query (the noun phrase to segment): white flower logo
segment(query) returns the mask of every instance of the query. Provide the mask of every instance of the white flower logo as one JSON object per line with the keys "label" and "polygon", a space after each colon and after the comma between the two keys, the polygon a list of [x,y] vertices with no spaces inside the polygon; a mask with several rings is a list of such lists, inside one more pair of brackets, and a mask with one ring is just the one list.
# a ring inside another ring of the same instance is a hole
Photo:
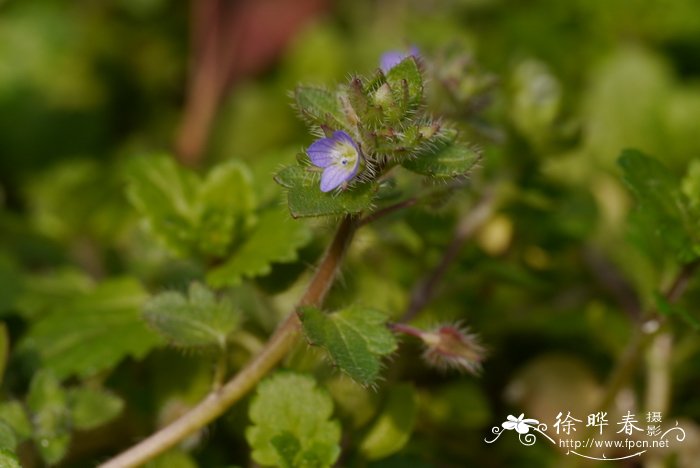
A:
{"label": "white flower logo", "polygon": [[539,421],[535,419],[524,419],[524,413],[521,413],[517,418],[512,415],[507,415],[507,421],[502,423],[502,427],[507,430],[511,430],[515,429],[519,434],[527,434],[531,428],[536,428],[539,423]]}

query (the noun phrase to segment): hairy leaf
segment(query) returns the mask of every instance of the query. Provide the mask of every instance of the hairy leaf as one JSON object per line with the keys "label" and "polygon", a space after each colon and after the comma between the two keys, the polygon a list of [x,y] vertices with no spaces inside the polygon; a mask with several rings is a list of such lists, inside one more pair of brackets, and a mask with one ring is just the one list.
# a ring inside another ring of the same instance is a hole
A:
{"label": "hairy leaf", "polygon": [[0,449],[0,466],[4,468],[21,468],[18,458],[11,450],[7,449]]}
{"label": "hairy leaf", "polygon": [[320,346],[327,350],[334,363],[343,371],[358,382],[364,385],[372,384],[377,378],[381,369],[381,358],[395,351],[397,345],[394,336],[386,327],[387,316],[375,310],[353,306],[335,313],[327,314],[315,308],[304,308],[301,312],[301,319],[306,336],[311,344]]}
{"label": "hairy leaf", "polygon": [[82,430],[89,430],[104,424],[117,417],[121,412],[124,406],[122,399],[108,391],[101,389],[97,389],[85,387],[72,388],[68,390],[68,402],[71,413],[73,427]]}
{"label": "hairy leaf", "polygon": [[[390,69],[386,75],[387,82],[392,89],[395,99],[406,100],[404,109],[414,109],[421,104],[423,97],[423,79],[416,59],[412,56],[408,56],[398,64]],[[408,96],[403,96],[405,92]]]}
{"label": "hairy leaf", "polygon": [[472,148],[457,139],[457,132],[453,130],[442,130],[428,141],[422,144],[412,156],[402,161],[402,166],[411,171],[423,175],[440,178],[447,178],[466,175],[474,168],[480,158],[479,153]]}
{"label": "hairy leaf", "polygon": [[418,408],[418,399],[414,388],[408,384],[399,384],[389,390],[387,402],[379,417],[360,445],[361,452],[370,460],[374,460],[386,457],[397,452],[406,445],[413,430],[416,420]]}
{"label": "hairy leaf", "polygon": [[315,381],[309,376],[287,372],[282,372],[268,378],[258,385],[257,393],[253,399],[249,411],[249,415],[253,425],[247,428],[246,437],[253,450],[252,457],[257,463],[264,465],[318,468],[332,466],[339,454],[340,427],[337,421],[330,420],[333,410],[333,404],[329,395],[322,389],[317,387]]}
{"label": "hairy leaf", "polygon": [[367,209],[371,206],[374,193],[374,189],[371,183],[356,183],[347,189],[336,192],[323,193],[320,189],[320,177],[319,173],[308,170],[303,167],[294,165],[286,167],[275,176],[275,181],[287,190],[287,196],[290,213],[294,218],[320,216],[350,214],[359,213]]}
{"label": "hairy leaf", "polygon": [[161,334],[173,344],[184,347],[191,347],[224,346],[228,336],[239,326],[241,319],[241,315],[227,298],[217,299],[214,293],[199,283],[191,283],[189,290],[189,297],[177,292],[167,292],[159,294],[147,302],[144,308],[144,315],[147,321]]}
{"label": "hairy leaf", "polygon": [[336,130],[344,130],[352,132],[351,126],[348,123],[342,110],[342,106],[336,93],[318,87],[298,86],[295,90],[294,94],[296,105],[303,117],[312,123],[321,126],[326,126]]}
{"label": "hairy leaf", "polygon": [[77,296],[56,304],[51,312],[35,322],[19,346],[20,353],[27,359],[36,357],[42,366],[53,371],[57,377],[61,379],[74,375],[86,377],[111,368],[128,356],[140,359],[162,340],[150,329],[141,317],[141,309],[147,295],[138,282],[132,279],[112,279],[103,283],[89,293]]}

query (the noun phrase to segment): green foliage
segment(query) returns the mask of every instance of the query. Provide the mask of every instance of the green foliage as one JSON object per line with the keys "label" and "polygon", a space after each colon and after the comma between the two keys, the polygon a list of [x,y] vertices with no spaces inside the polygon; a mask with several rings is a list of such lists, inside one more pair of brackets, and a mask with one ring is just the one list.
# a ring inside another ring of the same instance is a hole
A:
{"label": "green foliage", "polygon": [[635,195],[639,204],[635,221],[642,234],[652,236],[659,241],[682,262],[688,262],[700,256],[700,212],[693,208],[681,188],[680,180],[658,161],[635,150],[625,150],[619,158],[619,163],[624,172],[624,180]]}
{"label": "green foliage", "polygon": [[108,391],[101,389],[85,387],[69,388],[67,395],[68,405],[71,410],[71,415],[72,425],[75,429],[84,430],[89,430],[100,426],[112,420],[122,412],[125,403],[120,398]]}
{"label": "green foliage", "polygon": [[68,409],[68,397],[57,378],[51,372],[43,371],[36,374],[32,380],[27,398],[27,406],[32,415],[33,429],[33,437],[37,444],[40,453],[45,462],[49,464],[54,464],[64,457],[68,449],[71,435],[70,430],[70,413]]}
{"label": "green foliage", "polygon": [[312,377],[283,371],[268,378],[260,383],[249,410],[249,414],[252,424],[246,431],[246,437],[253,450],[252,456],[257,463],[268,466],[321,468],[332,466],[339,456],[340,427],[336,420],[330,420],[333,409],[332,401],[325,391],[317,386]]}
{"label": "green foliage", "polygon": [[17,457],[11,450],[7,449],[0,449],[0,465],[4,468],[22,468]]}
{"label": "green foliage", "polygon": [[322,192],[319,189],[320,175],[307,167],[289,166],[282,170],[275,176],[275,180],[286,189],[290,213],[294,218],[359,213],[368,209],[371,205],[375,190],[372,184],[366,183],[359,184],[332,196]]}
{"label": "green foliage", "polygon": [[402,166],[411,171],[423,175],[439,178],[448,178],[466,175],[473,169],[480,159],[480,155],[476,150],[457,141],[457,132],[453,130],[442,130],[422,145],[413,156],[402,161]]}
{"label": "green foliage", "polygon": [[149,323],[172,344],[183,347],[206,347],[217,346],[224,349],[228,338],[241,322],[241,314],[226,297],[218,299],[214,293],[199,283],[192,283],[189,288],[188,296],[175,292],[167,292],[157,295],[148,301],[144,307],[144,316]]}
{"label": "green foliage", "polygon": [[7,424],[13,431],[18,442],[21,442],[31,437],[33,429],[32,428],[32,424],[23,405],[19,401],[13,400],[0,403],[0,420]]}
{"label": "green foliage", "polygon": [[311,233],[305,224],[298,222],[291,222],[288,218],[287,214],[277,209],[269,209],[260,214],[260,218],[245,240],[237,248],[233,256],[207,274],[207,282],[214,287],[234,286],[240,284],[242,278],[249,278],[266,275],[271,272],[273,263],[286,263],[298,260],[297,251],[311,240]]}
{"label": "green foliage", "polygon": [[378,311],[357,306],[352,306],[331,314],[327,314],[315,308],[306,307],[301,310],[301,318],[305,333],[307,338],[312,345],[321,346],[328,352],[333,362],[343,371],[359,383],[365,385],[373,384],[379,376],[382,366],[381,359],[395,351],[397,346],[395,338],[386,326],[387,316]]}
{"label": "green foliage", "polygon": [[54,304],[50,312],[35,321],[26,336],[19,344],[19,351],[26,359],[36,359],[43,368],[51,370],[58,378],[63,379],[73,375],[87,377],[112,368],[127,356],[141,358],[161,342],[159,337],[149,329],[141,317],[141,308],[147,296],[141,285],[132,279],[123,278],[106,281],[89,293]]}
{"label": "green foliage", "polygon": [[221,256],[225,254],[233,241],[245,233],[254,221],[253,210],[255,206],[255,199],[250,175],[246,167],[235,161],[219,166],[210,172],[204,180],[185,168],[179,167],[170,156],[157,156],[150,158],[139,158],[133,162],[129,175],[128,195],[132,203],[146,218],[153,233],[167,246],[179,255],[201,254],[207,256]]}
{"label": "green foliage", "polygon": [[368,459],[373,460],[384,458],[401,450],[408,442],[417,418],[418,401],[415,389],[409,384],[398,384],[389,389],[386,403],[380,414],[369,431],[360,444],[360,450]]}

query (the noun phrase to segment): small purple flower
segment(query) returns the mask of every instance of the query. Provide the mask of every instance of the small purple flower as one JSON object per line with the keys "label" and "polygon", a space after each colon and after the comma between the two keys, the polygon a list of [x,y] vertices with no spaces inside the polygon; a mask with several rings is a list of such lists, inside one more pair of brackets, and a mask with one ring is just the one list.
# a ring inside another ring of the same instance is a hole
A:
{"label": "small purple flower", "polygon": [[414,45],[407,51],[400,51],[396,50],[387,52],[382,55],[380,59],[380,68],[384,73],[388,73],[390,69],[391,69],[397,65],[406,58],[410,56],[417,57],[419,56],[419,51]]}
{"label": "small purple flower", "polygon": [[306,149],[312,163],[316,166],[324,169],[322,174],[320,187],[322,192],[328,192],[338,187],[347,182],[357,175],[360,165],[360,151],[357,145],[348,134],[343,131],[335,131],[331,137],[318,139]]}

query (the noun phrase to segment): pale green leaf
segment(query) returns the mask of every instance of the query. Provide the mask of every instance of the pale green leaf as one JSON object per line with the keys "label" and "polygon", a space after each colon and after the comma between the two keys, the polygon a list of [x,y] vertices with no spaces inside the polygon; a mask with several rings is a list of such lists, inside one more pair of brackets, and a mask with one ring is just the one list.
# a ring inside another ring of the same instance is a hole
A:
{"label": "pale green leaf", "polygon": [[426,142],[422,144],[412,156],[402,161],[402,167],[422,175],[439,178],[447,178],[467,175],[473,169],[480,159],[480,154],[473,148],[457,139],[457,132],[453,130],[443,130]]}
{"label": "pale green leaf", "polygon": [[150,329],[140,315],[147,294],[138,282],[127,278],[106,281],[89,293],[80,295],[56,304],[51,312],[35,322],[19,345],[19,352],[27,358],[37,358],[42,366],[53,371],[57,377],[61,379],[74,375],[86,377],[111,368],[128,356],[140,359],[161,342],[157,334]]}
{"label": "pale green leaf", "polygon": [[197,464],[193,457],[181,449],[174,449],[169,451],[168,451],[150,461],[143,466],[146,468],[197,468]]}
{"label": "pale green leaf", "polygon": [[686,176],[682,179],[682,189],[690,204],[693,209],[700,211],[700,159],[695,159],[690,162]]}
{"label": "pale green leaf", "polygon": [[84,430],[92,429],[101,425],[105,424],[118,416],[123,409],[124,403],[119,397],[106,390],[102,389],[83,387],[68,389],[68,402],[71,413],[73,426],[77,429]]}
{"label": "pale green leaf", "polygon": [[330,467],[337,459],[340,452],[340,426],[336,420],[330,420],[333,410],[333,404],[329,395],[322,389],[318,387],[312,377],[288,372],[282,372],[268,378],[259,384],[256,394],[251,403],[249,415],[253,425],[246,429],[246,438],[253,449],[252,456],[257,463],[267,466],[286,466],[315,468]]}
{"label": "pale green leaf", "polygon": [[16,400],[11,400],[1,403],[0,404],[0,419],[9,425],[14,432],[19,442],[20,442],[28,438],[32,435],[32,428],[30,420],[22,403]]}
{"label": "pale green leaf", "polygon": [[286,167],[275,176],[275,181],[287,190],[287,198],[290,212],[293,218],[333,215],[354,214],[367,210],[371,205],[375,190],[372,183],[356,183],[344,190],[325,193],[320,191],[320,173],[296,165]]}
{"label": "pale green leaf", "polygon": [[351,307],[328,315],[317,309],[309,307],[301,310],[301,318],[305,334],[312,345],[320,346],[327,350],[333,362],[343,371],[358,382],[364,385],[373,384],[378,377],[381,369],[381,358],[395,351],[397,346],[395,338],[385,325],[388,318],[385,314],[372,309],[368,309],[356,306]]}
{"label": "pale green leaf", "polygon": [[417,395],[414,388],[408,384],[398,384],[389,390],[386,404],[380,415],[361,443],[360,450],[368,459],[373,460],[384,458],[397,452],[403,448],[409,440],[416,421],[418,406]]}
{"label": "pale green leaf", "polygon": [[311,240],[311,233],[305,224],[297,221],[290,220],[288,215],[279,209],[271,209],[261,214],[258,222],[240,246],[233,251],[230,258],[220,266],[213,269],[207,276],[207,281],[212,287],[234,286],[240,283],[243,278],[251,278],[268,274],[273,263],[287,263],[297,260],[297,251]]}
{"label": "pale green leaf", "polygon": [[159,294],[148,301],[144,308],[144,315],[147,321],[161,334],[173,344],[184,347],[202,347],[215,346],[224,347],[228,336],[239,326],[241,319],[241,314],[235,308],[231,301],[226,298],[217,299],[214,293],[199,283],[191,283],[189,290],[189,297],[177,292],[167,292]]}
{"label": "pale green leaf", "polygon": [[33,437],[40,454],[46,463],[53,464],[62,459],[68,451],[71,436],[70,425],[70,417],[66,392],[60,385],[59,380],[50,372],[42,370],[33,376],[27,398],[27,405],[32,415],[32,420],[34,428]]}

